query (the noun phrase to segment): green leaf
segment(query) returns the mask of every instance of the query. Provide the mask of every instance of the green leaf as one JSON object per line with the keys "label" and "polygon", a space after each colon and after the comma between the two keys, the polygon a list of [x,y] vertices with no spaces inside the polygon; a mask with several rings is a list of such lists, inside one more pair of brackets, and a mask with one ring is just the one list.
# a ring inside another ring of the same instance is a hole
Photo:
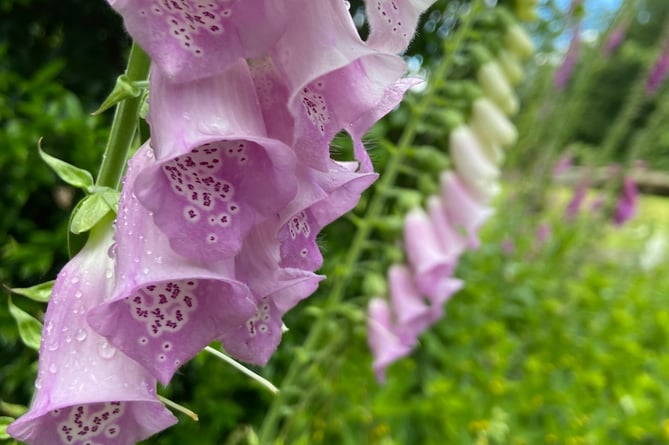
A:
{"label": "green leaf", "polygon": [[141,93],[144,86],[143,82],[133,82],[128,79],[127,75],[123,74],[117,78],[117,80],[113,90],[96,111],[91,114],[97,115],[126,99],[138,97]]}
{"label": "green leaf", "polygon": [[6,430],[9,425],[10,424],[15,420],[14,418],[5,416],[0,416],[0,440],[6,440],[12,438],[7,434]]}
{"label": "green leaf", "polygon": [[90,172],[86,171],[54,157],[44,152],[41,147],[41,140],[38,146],[38,150],[41,157],[58,176],[65,182],[71,186],[85,190],[93,186],[94,180]]}
{"label": "green leaf", "polygon": [[28,410],[27,406],[16,404],[10,403],[0,400],[0,412],[7,414],[13,417],[18,417],[26,413]]}
{"label": "green leaf", "polygon": [[10,290],[11,292],[31,299],[38,302],[48,302],[55,280],[45,282],[26,288],[11,288]]}
{"label": "green leaf", "polygon": [[12,316],[17,322],[19,333],[22,340],[25,345],[35,350],[39,350],[41,337],[42,324],[35,318],[13,304],[10,297],[8,301],[9,311]]}
{"label": "green leaf", "polygon": [[75,234],[80,234],[88,231],[111,211],[115,213],[118,206],[118,192],[109,188],[102,188],[94,193],[84,198],[75,208],[70,223],[70,231]]}

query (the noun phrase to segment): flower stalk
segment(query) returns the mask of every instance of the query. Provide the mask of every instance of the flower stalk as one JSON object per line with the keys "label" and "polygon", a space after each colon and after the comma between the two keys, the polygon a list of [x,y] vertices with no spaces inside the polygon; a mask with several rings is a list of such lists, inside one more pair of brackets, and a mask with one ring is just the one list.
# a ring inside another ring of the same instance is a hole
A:
{"label": "flower stalk", "polygon": [[[98,174],[96,185],[117,189],[120,182],[136,131],[141,103],[142,95],[138,97],[126,99],[117,105],[110,132],[109,138],[103,154],[102,162]],[[143,81],[147,79],[151,60],[148,56],[137,44],[133,42],[130,52],[126,73],[129,82]]]}

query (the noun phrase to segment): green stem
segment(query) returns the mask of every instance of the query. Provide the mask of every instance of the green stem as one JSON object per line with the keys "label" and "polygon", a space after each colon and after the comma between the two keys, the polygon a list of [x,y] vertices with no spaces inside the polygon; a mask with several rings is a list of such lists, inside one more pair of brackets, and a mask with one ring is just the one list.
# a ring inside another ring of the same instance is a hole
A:
{"label": "green stem", "polygon": [[[404,162],[416,136],[418,126],[424,118],[436,94],[443,86],[452,63],[456,48],[460,47],[469,32],[473,19],[481,6],[481,0],[475,0],[472,5],[461,26],[452,40],[447,43],[450,50],[430,76],[427,90],[416,107],[412,109],[412,114],[399,139],[396,150],[391,151],[391,157],[386,165],[365,213],[364,221],[376,221],[382,213],[388,195],[384,192],[391,188]],[[367,223],[359,225],[347,255],[341,265],[335,269],[330,278],[333,287],[325,303],[324,314],[310,331],[302,349],[310,352],[322,341],[325,331],[327,315],[342,299],[353,275],[357,270],[356,266],[364,250],[374,225]],[[292,391],[285,390],[294,386],[297,379],[304,373],[300,372],[307,363],[306,354],[296,354],[303,359],[293,360],[281,385],[283,389],[275,398],[265,418],[259,434],[259,443],[263,445],[268,444],[276,433],[283,405],[287,403],[287,398]]]}
{"label": "green stem", "polygon": [[[133,139],[136,131],[141,101],[141,96],[137,98],[126,99],[117,106],[111,128],[109,137],[95,185],[110,187],[115,189],[119,186]],[[137,44],[133,43],[129,57],[126,74],[130,81],[143,81],[147,79],[150,65],[150,59],[146,54]]]}

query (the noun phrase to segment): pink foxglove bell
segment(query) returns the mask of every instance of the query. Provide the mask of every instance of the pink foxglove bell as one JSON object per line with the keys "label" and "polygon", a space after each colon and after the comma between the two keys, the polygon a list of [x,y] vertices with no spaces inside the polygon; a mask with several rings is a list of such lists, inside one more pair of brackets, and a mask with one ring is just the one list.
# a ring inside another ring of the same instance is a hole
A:
{"label": "pink foxglove bell", "polygon": [[434,309],[426,301],[419,290],[415,286],[413,275],[410,269],[403,265],[394,264],[388,269],[388,282],[391,306],[393,311],[396,324],[395,330],[404,344],[414,347],[417,342],[418,336],[426,330],[435,319],[431,314]]}
{"label": "pink foxglove bell", "polygon": [[373,356],[373,366],[378,382],[385,382],[385,373],[388,366],[399,359],[410,354],[412,347],[403,343],[394,329],[391,311],[387,301],[381,298],[373,298],[369,303],[367,323],[368,333],[367,337],[369,346]]}
{"label": "pink foxglove bell", "polygon": [[415,208],[408,212],[405,218],[404,235],[404,244],[409,263],[414,271],[416,284],[419,290],[424,294],[434,294],[441,277],[450,276],[458,259],[448,254],[448,251],[442,249],[438,240],[432,222],[423,209]]}
{"label": "pink foxglove bell", "polygon": [[8,427],[7,432],[17,439],[30,445],[84,445],[89,444],[132,445],[176,423],[176,418],[157,400],[155,379],[138,363],[129,358],[91,329],[86,321],[86,313],[110,296],[113,276],[113,261],[108,254],[111,244],[111,228],[95,227],[91,233],[88,243],[60,272],[55,283],[46,315],[40,350],[38,378],[35,384],[36,395],[29,411]]}
{"label": "pink foxglove bell", "polygon": [[[291,144],[300,160],[314,168],[325,170],[329,159],[329,145],[333,137],[342,130],[348,131],[355,139],[363,126],[363,132],[371,126],[370,115],[377,119],[392,109],[402,97],[394,86],[407,69],[404,61],[397,55],[374,50],[362,41],[344,2],[340,0],[324,0],[316,2],[305,1],[294,21],[270,52],[270,56],[288,93],[288,109],[294,120],[294,138]],[[367,154],[359,149],[356,155],[363,166],[370,166]]]}
{"label": "pink foxglove bell", "polygon": [[185,84],[174,84],[158,71],[153,71],[150,110],[153,148],[158,161],[141,172],[134,186],[134,191],[142,205],[151,212],[156,225],[164,232],[172,248],[179,254],[194,260],[215,261],[234,256],[240,249],[244,237],[255,224],[276,213],[295,196],[296,186],[294,177],[295,159],[291,149],[279,141],[266,137],[263,117],[246,62],[240,59],[222,75]]}
{"label": "pink foxglove bell", "polygon": [[134,182],[142,170],[156,162],[147,143],[130,161],[119,206],[116,239],[117,278],[112,299],[90,311],[88,321],[95,331],[107,338],[112,345],[141,364],[164,384],[168,383],[175,371],[215,339],[225,338],[230,342],[245,342],[249,336],[246,324],[257,315],[258,304],[246,285],[235,280],[233,259],[216,262],[191,260],[175,254],[170,248],[166,236],[154,225],[149,213],[132,193]]}
{"label": "pink foxglove bell", "polygon": [[492,208],[476,200],[469,192],[460,178],[454,172],[446,171],[440,175],[441,189],[441,197],[449,220],[468,237],[468,244],[470,248],[477,248],[480,244],[478,236],[478,231],[480,228],[494,212]]}
{"label": "pink foxglove bell", "polygon": [[636,213],[638,204],[638,193],[636,185],[633,179],[629,176],[625,176],[623,180],[623,188],[617,202],[614,214],[614,223],[619,226],[623,225],[624,223],[633,218]]}

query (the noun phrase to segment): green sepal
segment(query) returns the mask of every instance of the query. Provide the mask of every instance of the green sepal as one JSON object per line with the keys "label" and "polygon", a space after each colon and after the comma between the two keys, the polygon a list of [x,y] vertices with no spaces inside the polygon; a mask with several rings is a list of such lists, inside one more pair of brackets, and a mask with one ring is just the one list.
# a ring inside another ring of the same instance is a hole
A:
{"label": "green sepal", "polygon": [[87,190],[94,185],[94,180],[91,173],[83,169],[74,166],[66,162],[56,158],[44,152],[41,147],[41,139],[38,145],[38,149],[40,156],[47,164],[58,176],[62,180],[68,184],[76,188]]}
{"label": "green sepal", "polygon": [[53,286],[56,281],[52,280],[42,283],[26,288],[14,288],[8,289],[13,293],[26,297],[34,301],[45,303],[49,300]]}
{"label": "green sepal", "polygon": [[6,440],[11,438],[7,432],[6,433],[7,428],[15,419],[11,417],[4,416],[0,416],[0,440]]}
{"label": "green sepal", "polygon": [[30,348],[38,351],[40,346],[41,338],[42,325],[38,320],[21,309],[17,306],[13,304],[10,297],[8,300],[9,311],[11,315],[17,323],[19,334],[24,344]]}
{"label": "green sepal", "polygon": [[107,187],[95,187],[95,191],[81,200],[74,209],[69,228],[70,231],[75,234],[80,234],[88,231],[110,212],[116,213],[118,205],[119,192]]}
{"label": "green sepal", "polygon": [[142,91],[143,84],[130,81],[127,76],[124,74],[117,78],[114,88],[107,98],[103,102],[92,114],[95,115],[99,114],[114,106],[120,102],[127,99],[139,97]]}

